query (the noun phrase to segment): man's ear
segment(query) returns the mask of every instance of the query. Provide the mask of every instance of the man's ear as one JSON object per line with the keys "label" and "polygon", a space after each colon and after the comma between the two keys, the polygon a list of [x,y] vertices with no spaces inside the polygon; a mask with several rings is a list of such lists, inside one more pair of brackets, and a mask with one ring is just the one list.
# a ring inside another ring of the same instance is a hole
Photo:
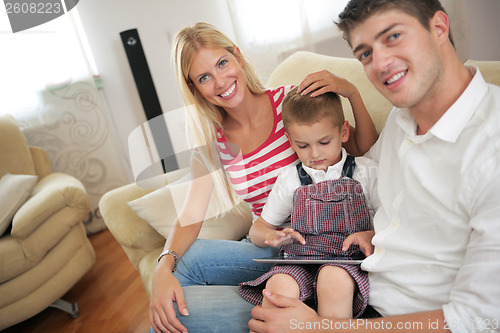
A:
{"label": "man's ear", "polygon": [[450,40],[449,39],[450,28],[449,25],[449,19],[447,15],[442,11],[437,11],[431,19],[430,22],[430,27],[431,31],[436,33],[435,34],[436,38],[441,42]]}
{"label": "man's ear", "polygon": [[348,141],[350,132],[350,126],[348,121],[347,120],[342,124],[341,129],[341,142],[344,143]]}

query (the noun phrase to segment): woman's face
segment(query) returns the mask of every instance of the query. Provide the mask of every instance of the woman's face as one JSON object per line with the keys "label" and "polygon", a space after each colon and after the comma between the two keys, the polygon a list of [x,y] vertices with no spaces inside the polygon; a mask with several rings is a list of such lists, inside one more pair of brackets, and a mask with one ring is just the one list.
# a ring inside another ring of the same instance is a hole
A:
{"label": "woman's face", "polygon": [[189,73],[189,77],[193,83],[189,83],[194,86],[206,100],[215,105],[222,107],[226,110],[234,109],[242,102],[245,95],[248,91],[245,75],[242,69],[241,55],[236,47],[234,54],[222,48],[201,48],[194,56]]}

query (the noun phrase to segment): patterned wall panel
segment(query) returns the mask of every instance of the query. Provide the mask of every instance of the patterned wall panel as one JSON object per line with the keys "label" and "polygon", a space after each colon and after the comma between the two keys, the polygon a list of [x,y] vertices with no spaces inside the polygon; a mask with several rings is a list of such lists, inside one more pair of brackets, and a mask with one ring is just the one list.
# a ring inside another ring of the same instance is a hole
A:
{"label": "patterned wall panel", "polygon": [[58,87],[45,90],[41,93],[40,104],[35,116],[17,119],[27,138],[30,145],[39,146],[48,151],[54,171],[63,172],[70,174],[81,180],[88,192],[91,207],[91,211],[85,225],[89,234],[106,229],[98,209],[98,203],[102,195],[112,189],[128,183],[123,167],[124,163],[114,142],[112,127],[104,113],[105,108],[99,93],[93,80],[69,83]]}

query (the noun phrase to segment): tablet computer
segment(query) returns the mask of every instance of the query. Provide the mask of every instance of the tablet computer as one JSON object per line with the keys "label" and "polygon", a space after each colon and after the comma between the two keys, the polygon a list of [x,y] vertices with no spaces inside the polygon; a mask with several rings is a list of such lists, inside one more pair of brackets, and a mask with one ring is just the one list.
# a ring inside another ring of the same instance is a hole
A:
{"label": "tablet computer", "polygon": [[301,256],[285,257],[277,256],[275,257],[260,258],[252,259],[256,262],[261,263],[286,264],[317,264],[334,263],[355,265],[359,265],[363,262],[364,256],[351,256],[353,257],[345,256],[330,257],[314,256]]}

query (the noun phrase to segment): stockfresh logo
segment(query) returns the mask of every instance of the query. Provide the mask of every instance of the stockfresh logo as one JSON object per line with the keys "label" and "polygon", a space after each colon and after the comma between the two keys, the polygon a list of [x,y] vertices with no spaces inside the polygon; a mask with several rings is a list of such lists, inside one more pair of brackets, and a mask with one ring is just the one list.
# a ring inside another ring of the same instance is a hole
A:
{"label": "stockfresh logo", "polygon": [[4,0],[5,7],[13,33],[19,32],[24,30],[29,29],[48,22],[67,13],[78,4],[79,0],[50,0],[28,1]]}

